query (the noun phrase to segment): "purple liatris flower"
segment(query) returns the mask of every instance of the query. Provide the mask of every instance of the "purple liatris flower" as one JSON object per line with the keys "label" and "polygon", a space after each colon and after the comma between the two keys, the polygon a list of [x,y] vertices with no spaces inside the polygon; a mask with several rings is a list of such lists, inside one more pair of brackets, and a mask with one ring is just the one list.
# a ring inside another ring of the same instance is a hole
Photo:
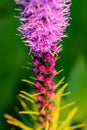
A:
{"label": "purple liatris flower", "polygon": [[15,0],[17,4],[19,4],[21,5],[19,9],[21,15],[20,18],[20,22],[21,24],[19,28],[18,29],[21,33],[25,39],[25,42],[27,42],[27,46],[29,46],[32,57],[33,71],[36,79],[34,83],[36,96],[37,104],[39,113],[38,118],[37,116],[38,121],[42,127],[42,130],[44,130],[46,126],[46,123],[49,122],[49,126],[48,129],[50,130],[54,130],[54,128],[52,128],[52,124],[54,121],[54,119],[52,117],[52,113],[56,110],[56,106],[55,105],[54,100],[56,96],[56,86],[54,82],[53,83],[53,79],[57,72],[55,68],[56,58],[55,59],[55,54],[56,54],[61,50],[61,46],[57,46],[57,42],[60,42],[62,38],[66,36],[64,33],[66,28],[68,25],[69,18],[69,14],[70,0]]}
{"label": "purple liatris flower", "polygon": [[61,41],[62,37],[63,37],[67,36],[64,34],[65,30],[68,25],[69,17],[70,13],[69,15],[70,0],[15,0],[17,4],[21,4],[20,10],[21,14],[20,18],[21,24],[19,28],[18,29],[26,40],[24,41],[28,43],[27,45],[31,47],[30,48],[31,52],[43,54],[42,53],[50,52],[48,53],[56,54],[59,50],[56,44],[57,42]]}
{"label": "purple liatris flower", "polygon": [[[75,107],[70,111],[69,112],[65,119],[60,118],[61,110],[62,110],[74,104],[76,102],[71,102],[68,104],[62,106],[61,104],[61,100],[62,96],[65,96],[69,94],[69,92],[64,92],[64,91],[68,85],[64,83],[64,77],[59,81],[55,84],[53,81],[53,78],[62,71],[61,70],[57,72],[55,68],[55,64],[57,59],[58,59],[56,55],[61,50],[61,46],[57,45],[57,42],[60,42],[62,38],[66,36],[64,33],[67,26],[68,26],[69,16],[70,0],[15,0],[17,4],[20,4],[20,8],[17,10],[19,10],[21,15],[20,17],[20,21],[21,25],[18,29],[27,43],[27,47],[29,45],[32,58],[33,70],[35,77],[30,76],[31,80],[22,79],[22,81],[34,86],[34,93],[32,92],[28,93],[28,92],[22,90],[19,94],[19,98],[18,98],[24,110],[23,111],[19,111],[19,114],[28,114],[29,116],[30,117],[22,115],[21,118],[23,117],[23,119],[24,123],[13,117],[7,114],[4,115],[7,120],[8,123],[20,128],[23,130],[69,130],[82,127],[84,126],[84,124],[74,125],[76,126],[71,126],[70,122],[72,118],[75,114],[77,110],[77,107]],[[33,77],[33,81],[32,83],[32,79]]]}

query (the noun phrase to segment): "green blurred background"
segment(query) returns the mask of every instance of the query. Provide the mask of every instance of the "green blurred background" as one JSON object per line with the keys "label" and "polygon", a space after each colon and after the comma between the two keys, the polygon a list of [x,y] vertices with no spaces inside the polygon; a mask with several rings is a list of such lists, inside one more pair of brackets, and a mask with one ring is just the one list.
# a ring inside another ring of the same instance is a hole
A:
{"label": "green blurred background", "polygon": [[[20,79],[24,77],[28,77],[29,74],[30,76],[30,72],[25,70],[22,66],[26,66],[28,60],[29,61],[30,60],[30,56],[28,56],[28,51],[30,50],[26,47],[25,47],[20,38],[15,35],[18,33],[16,29],[18,27],[19,21],[19,20],[14,18],[14,17],[17,13],[13,10],[16,6],[13,0],[0,0],[0,130],[9,130],[10,128],[8,124],[6,124],[4,117],[3,119],[3,114],[7,112],[9,113],[13,113],[13,105],[14,107],[17,101],[16,97],[18,93],[21,88],[26,87],[21,83]],[[74,0],[72,1],[71,12],[71,16],[72,18],[70,22],[71,25],[68,28],[66,32],[68,33],[69,37],[64,39],[61,43],[63,44],[63,52],[60,53],[61,58],[59,62],[57,63],[56,67],[59,69],[64,68],[64,72],[59,76],[66,76],[66,80],[69,84],[69,88],[68,89],[72,91],[71,95],[66,98],[66,101],[72,100],[76,100],[77,101],[77,105],[79,108],[78,112],[73,121],[73,123],[79,123],[86,122],[87,124],[87,9],[86,11],[87,5],[87,0]],[[84,129],[87,130],[87,128]]]}

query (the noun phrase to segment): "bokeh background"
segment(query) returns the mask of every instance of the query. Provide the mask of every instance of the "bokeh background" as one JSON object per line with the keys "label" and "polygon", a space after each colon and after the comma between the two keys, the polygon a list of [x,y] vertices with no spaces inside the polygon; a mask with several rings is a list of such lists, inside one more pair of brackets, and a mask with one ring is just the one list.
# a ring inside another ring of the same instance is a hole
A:
{"label": "bokeh background", "polygon": [[[21,81],[21,78],[26,77],[27,77],[32,73],[22,67],[27,65],[27,61],[31,61],[31,57],[28,54],[29,49],[25,46],[24,45],[19,37],[15,35],[18,33],[16,29],[18,27],[19,21],[19,20],[14,18],[15,15],[17,15],[16,11],[13,10],[16,6],[13,0],[0,0],[0,130],[8,130],[11,128],[10,127],[6,122],[3,116],[4,113],[9,113],[14,114],[14,109],[12,108],[16,105],[17,99],[17,97],[16,99],[18,93],[21,88],[25,89],[25,87]],[[76,105],[80,108],[79,109],[72,123],[83,123],[83,122],[87,123],[87,8],[87,0],[72,0],[71,12],[71,16],[72,18],[70,22],[71,25],[68,27],[66,31],[69,36],[68,38],[64,38],[62,42],[63,46],[63,50],[60,54],[61,57],[59,62],[57,63],[56,67],[61,69],[64,68],[64,72],[59,76],[66,76],[66,80],[69,84],[69,85],[68,89],[72,91],[71,95],[66,98],[66,101],[72,100],[76,100],[77,101]],[[86,128],[83,130],[87,130],[87,126]],[[78,130],[82,130],[84,129],[80,129]]]}

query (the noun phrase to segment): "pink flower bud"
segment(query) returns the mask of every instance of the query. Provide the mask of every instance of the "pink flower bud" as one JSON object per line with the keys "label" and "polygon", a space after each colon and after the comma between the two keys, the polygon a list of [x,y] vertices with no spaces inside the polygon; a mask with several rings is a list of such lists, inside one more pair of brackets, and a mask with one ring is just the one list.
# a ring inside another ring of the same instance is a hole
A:
{"label": "pink flower bud", "polygon": [[40,61],[39,60],[35,58],[34,60],[33,58],[33,65],[36,66],[40,65]]}
{"label": "pink flower bud", "polygon": [[42,81],[44,80],[44,76],[41,74],[37,74],[36,76],[37,80]]}
{"label": "pink flower bud", "polygon": [[55,64],[55,60],[56,62],[55,58],[50,54],[48,52],[45,56],[45,60],[50,62],[50,63],[53,67]]}
{"label": "pink flower bud", "polygon": [[52,91],[48,91],[47,94],[47,96],[54,98],[55,98],[56,94]]}
{"label": "pink flower bud", "polygon": [[40,94],[36,96],[37,100],[42,101],[43,100],[43,96],[41,96]]}
{"label": "pink flower bud", "polygon": [[33,70],[35,74],[38,73],[38,68],[37,67],[33,67]]}
{"label": "pink flower bud", "polygon": [[46,88],[44,87],[40,87],[40,91],[41,93],[45,93],[46,92]]}
{"label": "pink flower bud", "polygon": [[51,66],[49,67],[48,68],[48,72],[55,74],[56,73],[56,69],[52,66]]}
{"label": "pink flower bud", "polygon": [[50,89],[55,90],[56,88],[56,87],[53,81],[51,81],[49,85]]}
{"label": "pink flower bud", "polygon": [[50,61],[51,63],[55,63],[55,58],[54,57],[50,57]]}
{"label": "pink flower bud", "polygon": [[50,84],[51,80],[50,78],[46,78],[45,81],[46,84]]}
{"label": "pink flower bud", "polygon": [[41,72],[45,72],[46,71],[46,67],[44,65],[40,65],[39,68],[39,69]]}
{"label": "pink flower bud", "polygon": [[43,104],[44,106],[48,106],[48,100],[43,100]]}
{"label": "pink flower bud", "polygon": [[34,84],[37,88],[40,88],[41,84],[39,81],[35,81]]}
{"label": "pink flower bud", "polygon": [[48,106],[49,110],[51,110],[55,111],[56,108],[55,107],[53,104],[49,104]]}
{"label": "pink flower bud", "polygon": [[46,117],[46,119],[52,122],[52,118],[50,114],[47,114]]}

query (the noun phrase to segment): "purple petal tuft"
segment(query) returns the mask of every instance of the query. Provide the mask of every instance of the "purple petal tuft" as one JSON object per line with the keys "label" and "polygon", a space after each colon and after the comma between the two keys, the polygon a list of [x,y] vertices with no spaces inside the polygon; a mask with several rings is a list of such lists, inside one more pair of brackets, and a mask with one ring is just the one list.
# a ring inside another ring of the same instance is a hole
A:
{"label": "purple petal tuft", "polygon": [[19,28],[18,29],[27,40],[24,42],[27,42],[27,45],[31,47],[30,48],[31,52],[36,52],[40,51],[43,53],[47,52],[51,52],[52,54],[56,54],[58,51],[57,45],[56,43],[60,41],[64,37],[66,37],[65,33],[64,35],[65,30],[68,25],[69,18],[70,12],[69,14],[70,6],[70,1],[72,0],[15,0],[17,4],[21,4],[22,5],[20,11],[21,11],[21,15],[20,18],[21,24]]}

